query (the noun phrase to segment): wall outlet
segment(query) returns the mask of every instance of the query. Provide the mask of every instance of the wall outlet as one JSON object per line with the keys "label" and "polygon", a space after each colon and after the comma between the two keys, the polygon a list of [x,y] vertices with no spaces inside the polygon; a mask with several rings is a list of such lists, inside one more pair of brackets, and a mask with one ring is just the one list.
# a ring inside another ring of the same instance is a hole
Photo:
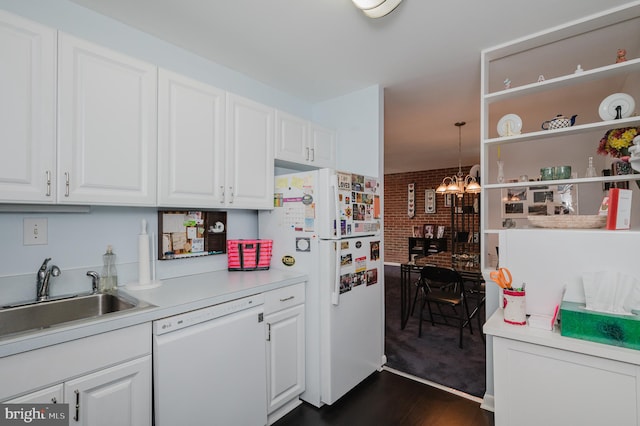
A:
{"label": "wall outlet", "polygon": [[46,245],[48,242],[48,218],[24,218],[23,227],[23,245]]}

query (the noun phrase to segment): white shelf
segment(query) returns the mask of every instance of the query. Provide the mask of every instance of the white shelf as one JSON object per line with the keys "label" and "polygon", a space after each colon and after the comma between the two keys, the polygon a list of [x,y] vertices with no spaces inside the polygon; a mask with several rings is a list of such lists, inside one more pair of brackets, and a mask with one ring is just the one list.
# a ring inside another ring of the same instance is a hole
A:
{"label": "white shelf", "polygon": [[560,180],[530,181],[524,182],[515,182],[492,184],[483,184],[483,186],[486,190],[493,189],[498,189],[520,187],[545,186],[562,185],[574,184],[595,183],[613,182],[632,181],[640,180],[640,174],[630,174],[628,175],[604,176],[589,178],[566,179]]}
{"label": "white shelf", "polygon": [[584,71],[580,73],[567,75],[549,79],[541,82],[536,82],[529,84],[487,94],[483,97],[487,103],[495,102],[556,89],[560,87],[566,87],[573,84],[578,84],[632,72],[640,70],[640,58],[636,58],[619,63]]}
{"label": "white shelf", "polygon": [[631,19],[640,15],[640,1],[636,0],[627,4],[615,7],[605,11],[545,30],[496,46],[483,50],[482,55],[488,60],[492,61],[532,49],[544,46],[551,43],[576,36],[593,31]]}
{"label": "white shelf", "polygon": [[[509,229],[505,228],[488,228],[483,231],[483,234],[498,234],[502,231],[517,232],[555,232],[578,233],[612,233],[610,232],[621,234],[636,234],[640,237],[640,230],[635,229],[621,230],[609,230],[604,227],[602,228],[547,228],[535,227],[531,225],[526,227],[512,228]],[[527,219],[525,217],[518,219]]]}
{"label": "white shelf", "polygon": [[616,120],[610,120],[579,125],[553,130],[545,130],[534,132],[530,132],[516,135],[484,139],[483,143],[487,145],[504,145],[512,143],[526,142],[554,138],[571,135],[593,132],[599,130],[605,131],[614,128],[631,127],[640,125],[640,116],[635,116]]}

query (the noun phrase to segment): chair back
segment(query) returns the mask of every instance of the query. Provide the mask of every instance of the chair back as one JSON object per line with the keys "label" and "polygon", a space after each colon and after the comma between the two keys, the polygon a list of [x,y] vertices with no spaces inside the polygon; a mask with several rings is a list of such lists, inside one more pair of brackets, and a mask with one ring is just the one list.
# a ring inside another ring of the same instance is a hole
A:
{"label": "chair back", "polygon": [[431,289],[436,288],[455,292],[462,289],[462,278],[458,272],[451,268],[427,265],[422,268],[421,273],[421,278],[426,285]]}

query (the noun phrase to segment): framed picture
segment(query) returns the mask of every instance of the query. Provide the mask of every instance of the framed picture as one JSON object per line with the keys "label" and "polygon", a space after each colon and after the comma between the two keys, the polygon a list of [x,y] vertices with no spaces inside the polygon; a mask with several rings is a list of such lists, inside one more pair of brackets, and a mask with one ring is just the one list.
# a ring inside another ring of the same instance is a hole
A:
{"label": "framed picture", "polygon": [[452,205],[452,194],[444,194],[444,203],[445,207],[451,207]]}
{"label": "framed picture", "polygon": [[429,189],[425,190],[425,213],[429,214],[433,214],[436,213],[436,194],[434,189]]}
{"label": "framed picture", "polygon": [[503,189],[502,204],[502,217],[507,218],[525,218],[528,214],[528,191],[526,187],[516,187],[512,188]]}
{"label": "framed picture", "polygon": [[546,185],[532,186],[528,188],[515,187],[503,190],[502,199],[502,218],[522,218],[535,215],[577,214],[577,190],[575,185]]}
{"label": "framed picture", "polygon": [[423,227],[419,225],[415,225],[414,227],[413,225],[412,236],[412,237],[417,238],[421,238],[424,236],[423,231]]}
{"label": "framed picture", "polygon": [[423,227],[423,237],[426,238],[431,238],[431,239],[435,238],[435,225],[431,224],[424,224]]}
{"label": "framed picture", "polygon": [[437,232],[436,239],[437,237],[439,239],[444,238],[445,230],[445,226],[441,225],[440,224],[437,228]]}
{"label": "framed picture", "polygon": [[409,183],[407,189],[408,192],[407,197],[407,213],[409,218],[413,218],[415,215],[415,183]]}

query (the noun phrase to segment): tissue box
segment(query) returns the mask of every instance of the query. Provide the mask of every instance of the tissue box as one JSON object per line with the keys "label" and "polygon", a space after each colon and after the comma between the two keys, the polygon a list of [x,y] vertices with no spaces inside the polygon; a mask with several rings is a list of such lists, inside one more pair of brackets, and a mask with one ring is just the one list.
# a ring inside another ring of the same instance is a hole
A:
{"label": "tissue box", "polygon": [[635,349],[640,349],[640,318],[636,315],[623,315],[592,311],[585,309],[585,304],[573,302],[563,301],[560,308],[561,316],[560,328],[561,330],[561,335],[595,342]]}

